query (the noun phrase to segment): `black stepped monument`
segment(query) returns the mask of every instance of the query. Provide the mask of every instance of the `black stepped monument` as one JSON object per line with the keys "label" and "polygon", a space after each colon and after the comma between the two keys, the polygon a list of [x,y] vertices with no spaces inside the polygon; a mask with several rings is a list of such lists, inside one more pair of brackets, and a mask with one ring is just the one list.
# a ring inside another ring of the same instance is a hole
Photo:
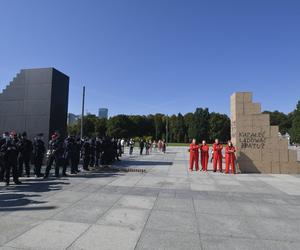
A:
{"label": "black stepped monument", "polygon": [[64,136],[67,131],[68,94],[69,92],[69,77],[61,72],[53,68],[41,68],[37,69],[25,69],[21,70],[0,95],[0,132],[2,132],[14,130],[19,133],[26,131],[28,135],[28,137],[32,139],[37,133],[44,133],[44,139],[48,139],[53,132],[57,131]]}

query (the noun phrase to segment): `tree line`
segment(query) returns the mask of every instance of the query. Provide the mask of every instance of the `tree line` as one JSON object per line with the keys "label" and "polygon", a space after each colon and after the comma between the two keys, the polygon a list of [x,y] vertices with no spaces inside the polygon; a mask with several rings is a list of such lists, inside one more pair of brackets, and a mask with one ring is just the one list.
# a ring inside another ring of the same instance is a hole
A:
{"label": "tree line", "polygon": [[291,136],[291,142],[299,144],[300,142],[300,102],[299,100],[297,104],[295,110],[287,114],[277,111],[272,112],[268,111],[264,111],[263,113],[270,114],[270,121],[271,125],[278,125],[280,133],[283,135],[287,133]]}
{"label": "tree line", "polygon": [[[84,128],[83,132],[85,136],[91,137],[96,136],[109,136],[119,138],[142,138],[155,140],[162,139],[166,139],[166,127],[168,131],[168,142],[181,143],[186,143],[190,142],[192,138],[196,138],[198,142],[203,139],[210,143],[217,137],[221,142],[225,142],[230,139],[230,119],[227,115],[213,112],[211,114],[207,108],[197,108],[195,112],[191,112],[184,115],[180,113],[176,115],[168,116],[159,113],[151,115],[118,115],[108,118],[110,119],[99,118],[95,115],[89,114],[84,117]],[[300,143],[300,100],[295,110],[288,114],[277,111],[272,112],[268,111],[263,112],[270,114],[270,119],[271,125],[278,125],[281,134],[289,133],[291,137],[291,141],[295,143]],[[69,134],[80,135],[80,120],[75,124],[68,127]]]}
{"label": "tree line", "polygon": [[[211,143],[216,138],[224,142],[230,138],[230,118],[226,115],[213,112],[209,112],[208,108],[197,108],[193,113],[191,112],[184,115],[180,114],[169,116],[159,113],[151,115],[118,115],[108,118],[110,119],[100,118],[92,114],[87,114],[84,118],[83,134],[88,137],[99,136],[107,136],[119,138],[142,138],[155,140],[162,139],[168,139],[168,142],[181,143],[188,143],[192,138],[196,138],[199,141],[204,139]],[[80,119],[77,123],[68,127],[68,132],[71,134],[76,135],[80,134]]]}

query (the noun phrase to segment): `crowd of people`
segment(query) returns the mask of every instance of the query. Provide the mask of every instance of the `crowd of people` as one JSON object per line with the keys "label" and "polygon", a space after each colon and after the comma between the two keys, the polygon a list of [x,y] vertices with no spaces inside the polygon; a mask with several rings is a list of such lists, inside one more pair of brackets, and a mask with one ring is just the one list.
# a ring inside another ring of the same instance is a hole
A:
{"label": "crowd of people", "polygon": [[[164,140],[154,141],[140,139],[137,143],[132,139],[128,140],[105,137],[87,138],[80,139],[79,137],[71,136],[63,138],[57,132],[52,135],[47,148],[43,139],[43,134],[37,134],[33,141],[28,139],[26,132],[18,135],[15,131],[9,132],[5,132],[0,140],[0,181],[5,182],[8,187],[10,180],[11,173],[15,184],[21,184],[18,177],[29,177],[33,174],[38,177],[48,178],[52,167],[54,167],[56,177],[60,177],[60,168],[63,176],[67,176],[67,170],[69,167],[69,173],[75,175],[82,171],[88,171],[92,168],[103,166],[110,165],[115,161],[119,161],[125,150],[125,146],[129,146],[129,155],[132,155],[135,145],[138,144],[140,156],[144,154],[148,155],[152,152],[166,152],[166,143]],[[189,148],[190,154],[190,164],[189,168],[192,172],[195,166],[195,171],[199,171],[199,149],[202,171],[206,172],[209,159],[209,145],[203,140],[201,146],[197,144],[194,138]],[[213,171],[223,172],[222,164],[223,156],[223,145],[216,139],[212,147],[212,151]],[[225,173],[235,173],[235,153],[236,149],[229,140],[225,150]],[[42,167],[44,163],[45,155],[47,160],[44,173],[42,173]],[[31,164],[35,166],[31,174]],[[80,163],[82,163],[82,169],[78,168]]]}
{"label": "crowd of people", "polygon": [[[142,155],[145,148],[145,154],[148,155],[153,151],[155,152],[159,152],[166,153],[166,144],[165,140],[159,140],[157,143],[154,139],[153,143],[151,140],[144,140],[142,139],[139,141],[140,155]],[[132,139],[129,141],[133,141]],[[133,143],[134,145],[134,142]]]}
{"label": "crowd of people", "polygon": [[[62,176],[67,176],[67,169],[71,175],[75,175],[82,171],[88,171],[94,168],[110,165],[115,161],[119,161],[127,145],[129,148],[129,154],[131,155],[136,144],[139,143],[139,151],[141,155],[145,152],[146,156],[153,150],[165,153],[166,149],[166,144],[164,140],[154,141],[140,139],[137,143],[132,139],[126,141],[124,138],[118,139],[108,137],[84,138],[69,136],[65,138],[61,137],[58,132],[52,135],[47,146],[44,142],[43,134],[37,134],[33,141],[29,140],[26,133],[18,134],[14,131],[11,132],[5,132],[0,140],[0,182],[5,182],[8,187],[10,183],[10,176],[12,175],[15,184],[21,184],[19,177],[29,176],[33,175],[38,178],[48,179],[52,167],[54,167],[54,172],[56,177],[60,177],[60,170]],[[42,173],[42,167],[45,163],[46,167],[44,173]],[[34,164],[33,173],[31,171],[31,164]],[[82,168],[78,168],[81,162]]]}
{"label": "crowd of people", "polygon": [[[193,139],[191,144],[189,148],[190,156],[190,163],[189,170],[192,171],[194,170],[194,165],[196,171],[199,171],[199,150],[200,152],[200,159],[202,171],[207,172],[207,168],[209,159],[209,146],[204,139],[200,145],[196,144],[196,139]],[[223,172],[223,146],[217,138],[212,146],[212,154],[213,168],[213,172]],[[231,141],[228,142],[225,148],[225,173],[227,174],[230,172],[235,175],[235,162],[236,158],[235,154],[236,150]]]}
{"label": "crowd of people", "polygon": [[[33,141],[28,139],[26,132],[18,135],[15,131],[9,132],[5,132],[0,140],[0,181],[5,182],[8,187],[10,180],[11,173],[15,184],[21,184],[18,177],[29,177],[33,174],[38,177],[48,178],[51,168],[54,167],[55,171],[55,176],[59,177],[60,168],[62,171],[61,176],[67,176],[67,168],[71,174],[78,174],[81,170],[88,171],[94,167],[109,165],[120,158],[124,152],[125,143],[125,139],[116,139],[107,137],[101,138],[87,138],[80,139],[79,137],[69,136],[63,139],[57,132],[52,135],[47,147],[44,142],[43,138],[43,134],[37,134]],[[44,173],[42,173],[42,168],[45,158],[47,159]],[[33,173],[31,171],[31,164],[34,164]],[[82,169],[80,170],[79,165],[82,161]]]}

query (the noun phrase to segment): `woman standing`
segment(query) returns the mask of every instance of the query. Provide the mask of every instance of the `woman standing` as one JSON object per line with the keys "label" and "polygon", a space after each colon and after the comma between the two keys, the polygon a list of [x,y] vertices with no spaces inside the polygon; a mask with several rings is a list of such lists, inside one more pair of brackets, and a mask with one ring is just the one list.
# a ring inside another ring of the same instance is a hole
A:
{"label": "woman standing", "polygon": [[225,173],[227,174],[229,173],[229,169],[231,166],[231,173],[234,174],[235,174],[235,161],[236,159],[235,154],[236,150],[231,141],[228,141],[228,143],[225,150],[225,158],[226,164]]}

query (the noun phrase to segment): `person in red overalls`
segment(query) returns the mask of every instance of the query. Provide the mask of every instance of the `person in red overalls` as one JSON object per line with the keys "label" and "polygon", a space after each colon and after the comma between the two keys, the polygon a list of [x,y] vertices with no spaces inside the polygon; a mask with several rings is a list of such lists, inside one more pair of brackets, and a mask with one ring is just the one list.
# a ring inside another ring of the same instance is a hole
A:
{"label": "person in red overalls", "polygon": [[222,172],[222,152],[223,146],[220,144],[218,139],[215,139],[215,143],[213,145],[213,171],[216,172],[217,170],[217,164],[219,169],[219,171]]}
{"label": "person in red overalls", "polygon": [[228,141],[228,145],[226,146],[225,153],[225,158],[226,164],[225,173],[228,174],[230,166],[231,166],[231,173],[234,174],[235,174],[235,159],[236,161],[235,152],[236,150],[231,141]]}
{"label": "person in red overalls", "polygon": [[193,139],[191,144],[190,145],[189,151],[190,153],[190,165],[189,170],[192,171],[193,171],[193,168],[195,162],[195,168],[197,172],[199,169],[199,145],[196,144],[196,139]]}
{"label": "person in red overalls", "polygon": [[209,146],[207,145],[205,140],[203,140],[202,143],[201,147],[200,145],[201,157],[201,161],[202,171],[206,172],[207,170],[208,161],[209,157]]}

